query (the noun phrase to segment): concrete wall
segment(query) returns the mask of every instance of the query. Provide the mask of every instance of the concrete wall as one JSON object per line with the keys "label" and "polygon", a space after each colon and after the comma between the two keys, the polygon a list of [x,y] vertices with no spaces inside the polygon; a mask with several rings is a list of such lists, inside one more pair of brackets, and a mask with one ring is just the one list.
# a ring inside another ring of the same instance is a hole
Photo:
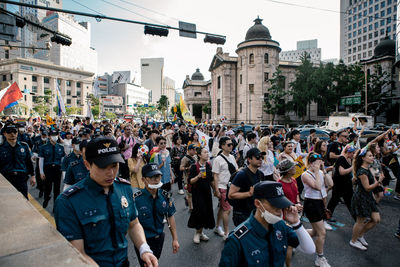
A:
{"label": "concrete wall", "polygon": [[32,266],[51,267],[55,266],[62,267],[72,266],[76,267],[85,266],[91,266],[86,262],[81,254],[51,225],[6,179],[0,173],[0,225],[3,225],[0,229],[0,266],[6,266],[10,267],[15,266],[21,267],[28,266]]}

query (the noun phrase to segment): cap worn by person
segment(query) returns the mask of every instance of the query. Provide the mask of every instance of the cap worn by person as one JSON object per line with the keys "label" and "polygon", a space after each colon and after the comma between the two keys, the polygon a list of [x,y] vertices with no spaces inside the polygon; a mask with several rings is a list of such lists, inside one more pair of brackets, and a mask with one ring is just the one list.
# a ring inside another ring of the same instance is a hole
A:
{"label": "cap worn by person", "polygon": [[267,154],[265,152],[261,152],[258,148],[252,148],[250,149],[249,149],[246,155],[246,158],[250,158],[259,156],[263,156]]}
{"label": "cap worn by person", "polygon": [[345,151],[348,153],[351,153],[357,150],[357,147],[356,147],[352,145],[348,145],[345,147]]}
{"label": "cap worn by person", "polygon": [[81,143],[81,139],[77,137],[75,137],[73,138],[71,143],[74,144],[80,144]]}
{"label": "cap worn by person", "polygon": [[197,147],[193,144],[191,144],[188,146],[188,150],[194,149]]}
{"label": "cap worn by person", "polygon": [[281,183],[277,182],[269,181],[263,181],[258,183],[254,186],[254,191],[253,195],[255,199],[265,199],[273,206],[281,209],[286,208],[294,204],[285,197],[284,193],[283,188]]}
{"label": "cap worn by person", "polygon": [[2,133],[12,130],[12,129],[17,130],[17,126],[15,124],[7,123],[6,123],[4,127],[2,129]]}
{"label": "cap worn by person", "polygon": [[277,169],[278,169],[280,173],[284,173],[288,172],[288,171],[296,166],[297,165],[293,162],[287,159],[284,160],[277,165]]}
{"label": "cap worn by person", "polygon": [[59,134],[58,130],[52,129],[51,131],[50,129],[49,135],[51,136],[55,136]]}
{"label": "cap worn by person", "polygon": [[83,134],[88,135],[86,134],[91,134],[91,129],[87,128],[86,127],[83,131]]}
{"label": "cap worn by person", "polygon": [[142,176],[145,177],[152,177],[158,175],[162,175],[162,173],[159,169],[157,164],[155,163],[150,163],[143,166],[142,171]]}
{"label": "cap worn by person", "polygon": [[121,155],[118,146],[118,144],[113,138],[101,136],[92,140],[87,144],[86,149],[85,155],[86,159],[90,162],[94,162],[99,168],[104,168],[112,164],[117,163],[125,163]]}

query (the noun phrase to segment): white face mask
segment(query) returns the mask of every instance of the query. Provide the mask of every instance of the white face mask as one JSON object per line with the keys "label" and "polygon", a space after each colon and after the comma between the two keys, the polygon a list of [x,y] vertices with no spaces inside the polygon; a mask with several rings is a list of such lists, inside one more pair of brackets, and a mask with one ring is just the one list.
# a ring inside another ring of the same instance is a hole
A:
{"label": "white face mask", "polygon": [[79,144],[74,144],[74,148],[76,151],[80,151],[80,149]]}
{"label": "white face mask", "polygon": [[45,142],[47,141],[47,138],[41,138],[42,141]]}
{"label": "white face mask", "polygon": [[148,184],[148,187],[151,189],[157,189],[162,188],[160,187],[164,184],[160,181],[159,183],[154,185],[155,184]]}
{"label": "white face mask", "polygon": [[57,142],[58,138],[58,136],[51,136],[51,139],[53,142]]}
{"label": "white face mask", "polygon": [[19,132],[21,133],[25,133],[25,128],[19,128]]}
{"label": "white face mask", "polygon": [[264,207],[265,206],[262,206],[264,210],[261,214],[261,215],[265,220],[266,222],[270,224],[274,224],[278,222],[283,219],[283,214],[279,217],[267,211]]}

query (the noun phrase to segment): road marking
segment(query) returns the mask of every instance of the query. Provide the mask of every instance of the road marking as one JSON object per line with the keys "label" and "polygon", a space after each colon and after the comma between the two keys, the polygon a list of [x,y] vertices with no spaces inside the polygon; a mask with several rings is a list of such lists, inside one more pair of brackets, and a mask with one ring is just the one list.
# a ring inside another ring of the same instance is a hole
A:
{"label": "road marking", "polygon": [[30,202],[42,215],[43,216],[55,227],[56,227],[54,218],[50,214],[47,210],[43,208],[41,204],[33,197],[32,196],[32,195],[28,193],[28,197]]}

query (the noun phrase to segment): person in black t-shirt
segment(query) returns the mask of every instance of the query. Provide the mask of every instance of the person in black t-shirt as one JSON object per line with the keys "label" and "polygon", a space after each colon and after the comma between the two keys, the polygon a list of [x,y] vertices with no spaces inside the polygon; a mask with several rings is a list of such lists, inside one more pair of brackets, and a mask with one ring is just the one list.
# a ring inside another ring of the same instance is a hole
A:
{"label": "person in black t-shirt", "polygon": [[355,146],[347,145],[344,149],[344,155],[340,156],[337,160],[335,165],[335,169],[333,179],[334,185],[332,191],[332,196],[327,206],[328,209],[333,213],[336,207],[339,202],[341,197],[343,197],[345,203],[350,213],[351,213],[351,201],[353,193],[352,184],[352,173],[353,169],[352,166],[352,162],[354,154],[357,149]]}
{"label": "person in black t-shirt", "polygon": [[262,173],[257,169],[261,166],[262,160],[262,154],[258,148],[251,148],[247,153],[247,159],[248,167],[245,168],[238,172],[233,180],[229,190],[228,198],[235,200],[233,204],[233,216],[232,218],[235,226],[237,226],[244,221],[250,216],[252,210],[255,209],[253,195],[254,188],[253,187],[256,183],[260,181],[260,177],[263,177]]}
{"label": "person in black t-shirt", "polygon": [[336,161],[340,156],[345,145],[347,144],[348,140],[348,135],[349,135],[347,131],[342,131],[337,134],[338,137],[337,141],[332,142],[328,147],[328,159],[332,166],[333,165],[334,165]]}
{"label": "person in black t-shirt", "polygon": [[281,132],[280,129],[274,129],[273,131],[273,135],[271,136],[271,140],[273,143],[273,147],[275,151],[277,148],[277,146],[279,146],[281,142],[281,138],[280,136]]}

